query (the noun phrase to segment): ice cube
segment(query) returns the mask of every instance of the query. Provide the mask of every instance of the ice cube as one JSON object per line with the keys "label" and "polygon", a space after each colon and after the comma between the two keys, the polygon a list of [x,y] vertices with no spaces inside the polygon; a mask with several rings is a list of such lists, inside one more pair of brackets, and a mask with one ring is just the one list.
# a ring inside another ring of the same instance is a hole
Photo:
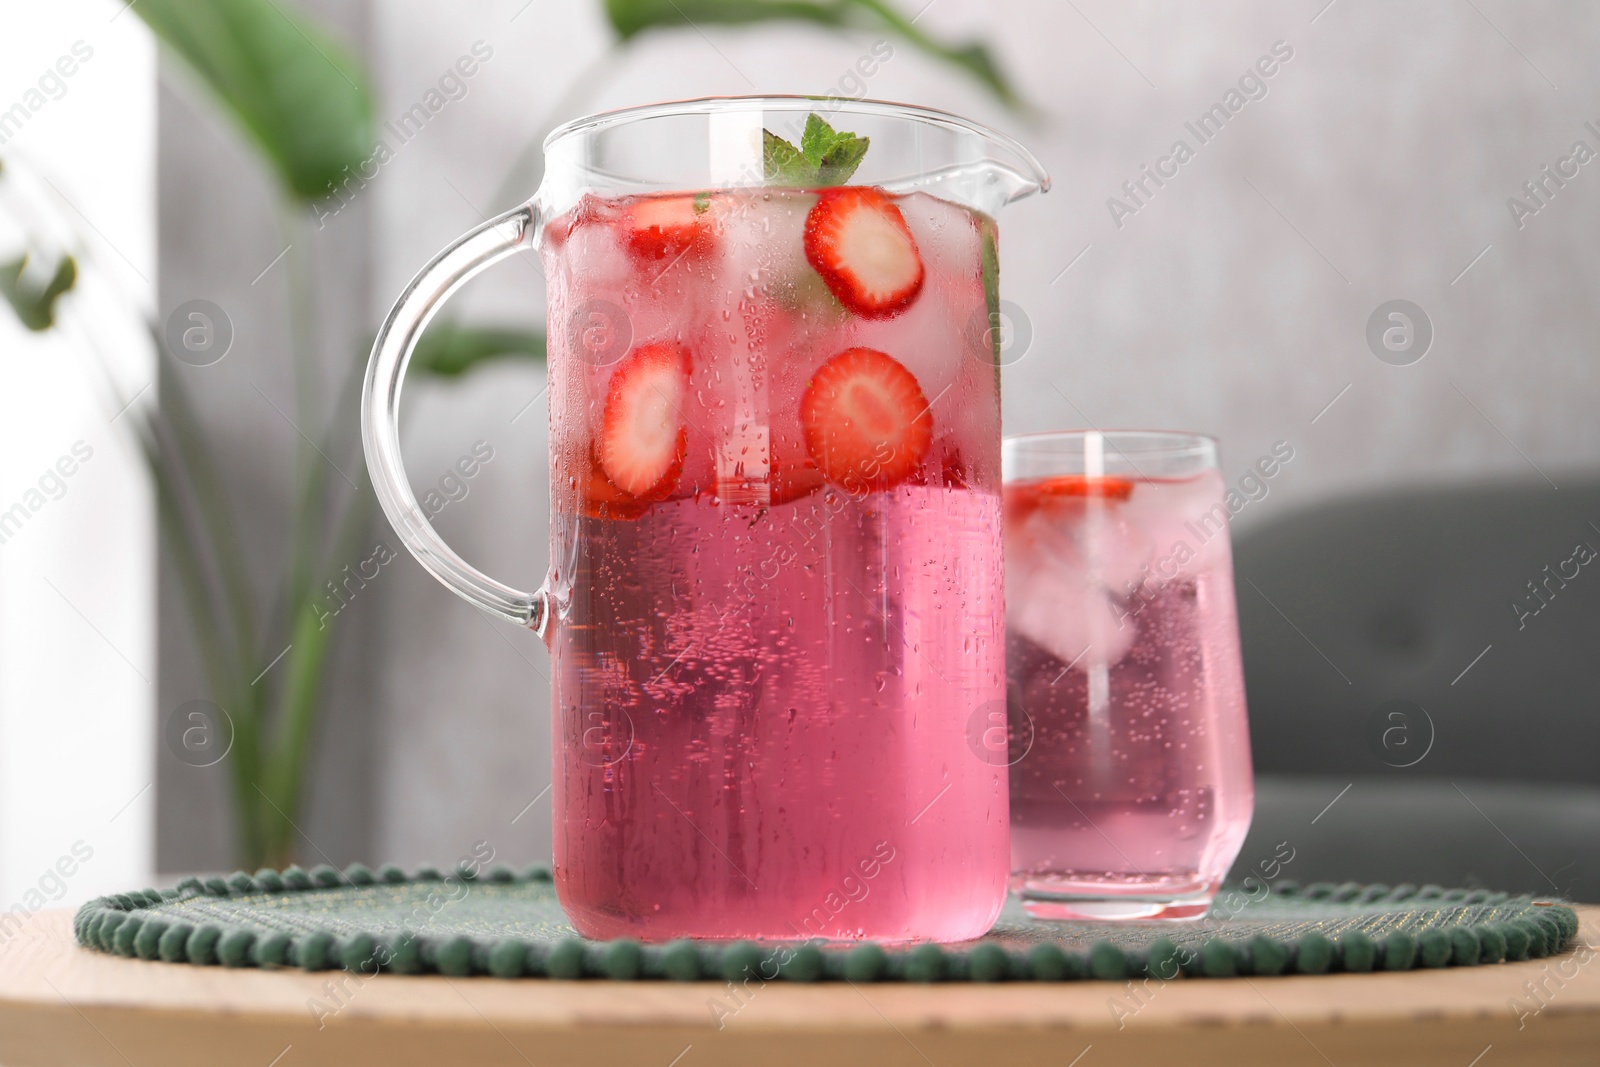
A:
{"label": "ice cube", "polygon": [[975,216],[963,209],[918,192],[895,200],[914,236],[924,268],[923,288],[904,311],[887,319],[850,318],[848,329],[850,343],[882,350],[897,359],[912,372],[937,414],[969,364],[977,364],[993,376],[992,357],[984,331],[986,308],[980,273],[979,240]]}
{"label": "ice cube", "polygon": [[[1091,663],[1114,664],[1126,654],[1137,634],[1136,624],[1123,611],[1106,579],[1104,537],[1116,538],[1115,526],[1085,530],[1080,519],[1088,509],[1078,500],[1079,521],[1074,521],[1053,504],[1037,508],[1013,526],[1006,537],[1006,587],[1008,627],[1081,670]],[[1097,513],[1110,510],[1090,504]]]}
{"label": "ice cube", "polygon": [[1224,486],[1215,470],[1187,479],[1136,482],[1133,493],[1123,505],[1123,515],[1130,526],[1142,531],[1149,548],[1152,574],[1169,581],[1177,575],[1194,576],[1212,571],[1227,563],[1228,515],[1223,500]]}
{"label": "ice cube", "polygon": [[927,274],[942,277],[957,277],[976,270],[980,264],[978,219],[969,210],[925,193],[918,192],[897,198],[896,202],[915,240]]}

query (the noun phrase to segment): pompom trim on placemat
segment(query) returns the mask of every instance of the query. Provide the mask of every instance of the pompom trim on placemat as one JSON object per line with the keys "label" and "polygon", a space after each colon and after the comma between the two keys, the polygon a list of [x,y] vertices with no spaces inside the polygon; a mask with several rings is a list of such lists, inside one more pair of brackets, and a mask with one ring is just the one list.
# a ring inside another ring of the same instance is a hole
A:
{"label": "pompom trim on placemat", "polygon": [[[1267,896],[1224,920],[1185,924],[1084,924],[1033,922],[1013,908],[986,938],[957,945],[812,942],[589,941],[560,924],[549,867],[421,868],[409,875],[393,864],[371,870],[359,863],[340,871],[330,866],[184,880],[172,889],[126,892],[89,901],[74,917],[74,934],[83,946],[127,957],[203,965],[461,976],[694,980],[971,982],[1157,979],[1395,970],[1473,965],[1544,957],[1562,952],[1578,930],[1577,914],[1567,905],[1481,890],[1278,881]],[[361,902],[443,884],[481,893],[503,913],[504,922],[479,918],[476,932],[436,931],[348,919],[337,906],[358,912]],[[550,915],[534,936],[497,936],[489,928],[521,925],[530,908]]]}

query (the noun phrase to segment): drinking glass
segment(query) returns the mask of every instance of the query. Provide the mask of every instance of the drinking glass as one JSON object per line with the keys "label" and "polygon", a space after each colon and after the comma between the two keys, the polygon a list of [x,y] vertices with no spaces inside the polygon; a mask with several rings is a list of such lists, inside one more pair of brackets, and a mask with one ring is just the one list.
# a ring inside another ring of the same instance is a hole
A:
{"label": "drinking glass", "polygon": [[1191,919],[1204,915],[1243,842],[1253,814],[1253,785],[1226,508],[1215,439],[1187,433],[1149,431],[1074,431],[1007,437],[1003,445],[1013,889],[1036,917],[1101,919]]}
{"label": "drinking glass", "polygon": [[[589,937],[958,940],[984,934],[1005,900],[1008,846],[1005,772],[966,753],[970,709],[1004,700],[998,355],[989,335],[998,315],[998,209],[1049,184],[1035,159],[1012,139],[946,112],[882,102],[751,96],[660,104],[578,119],[549,136],[543,183],[526,204],[469,232],[421,272],[388,316],[370,362],[362,411],[369,468],[386,515],[424,567],[472,603],[543,635],[552,657],[554,884],[573,926]],[[399,459],[400,381],[420,331],[450,293],[492,262],[537,249],[547,282],[552,517],[549,572],[539,592],[521,592],[479,573],[444,544],[416,504]]]}

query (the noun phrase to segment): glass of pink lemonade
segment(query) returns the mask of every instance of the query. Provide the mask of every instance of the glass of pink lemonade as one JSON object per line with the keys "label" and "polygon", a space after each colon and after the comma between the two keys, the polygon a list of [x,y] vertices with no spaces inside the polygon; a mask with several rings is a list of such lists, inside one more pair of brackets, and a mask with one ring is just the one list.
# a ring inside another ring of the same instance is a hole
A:
{"label": "glass of pink lemonade", "polygon": [[[632,109],[573,122],[547,139],[545,181],[529,204],[470,233],[425,270],[391,315],[373,353],[364,418],[369,464],[386,513],[424,566],[474,603],[544,635],[552,658],[554,860],[557,892],[574,926],[588,937],[958,940],[983,934],[1006,896],[1009,842],[1006,770],[970,755],[970,714],[1005,696],[997,347],[997,208],[1048,185],[1035,160],[1011,140],[943,112],[863,101],[741,97]],[[395,421],[400,378],[419,329],[445,295],[487,263],[530,245],[540,252],[547,281],[552,494],[551,566],[541,591],[526,595],[477,573],[437,539],[403,480]]]}
{"label": "glass of pink lemonade", "polygon": [[1008,699],[1013,888],[1039,918],[1188,919],[1203,916],[1243,843],[1253,812],[1253,784],[1224,492],[1214,439],[1179,432],[1093,431],[1024,435],[1004,441]]}

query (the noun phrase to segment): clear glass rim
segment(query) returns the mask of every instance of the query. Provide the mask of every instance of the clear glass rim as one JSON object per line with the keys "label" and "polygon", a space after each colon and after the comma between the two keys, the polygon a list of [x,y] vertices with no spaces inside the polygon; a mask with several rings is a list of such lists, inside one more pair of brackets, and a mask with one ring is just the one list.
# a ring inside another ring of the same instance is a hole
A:
{"label": "clear glass rim", "polygon": [[1014,155],[1026,170],[1026,176],[1043,193],[1051,188],[1051,179],[1038,159],[1014,137],[974,121],[939,109],[890,101],[790,94],[774,95],[716,96],[632,106],[589,115],[568,121],[551,132],[543,142],[543,150],[548,154],[560,141],[575,134],[593,132],[626,123],[663,117],[747,111],[810,111],[825,103],[830,114],[847,113],[909,119],[954,129],[976,135]]}
{"label": "clear glass rim", "polygon": [[1183,458],[1217,455],[1219,442],[1215,436],[1189,431],[1132,429],[1074,430],[1047,431],[1007,436],[1002,439],[1002,447],[1007,451],[1022,451],[1037,454],[1081,454],[1083,441],[1090,435],[1099,434],[1108,450],[1138,456],[1158,456],[1162,458]]}
{"label": "clear glass rim", "polygon": [[[1002,438],[1002,477],[1004,484],[1021,483],[1041,478],[1076,475],[1130,477],[1146,480],[1188,479],[1201,471],[1220,469],[1220,451],[1216,437],[1187,431],[1130,429],[1043,431]],[[1091,448],[1087,442],[1097,436],[1101,447]]]}

